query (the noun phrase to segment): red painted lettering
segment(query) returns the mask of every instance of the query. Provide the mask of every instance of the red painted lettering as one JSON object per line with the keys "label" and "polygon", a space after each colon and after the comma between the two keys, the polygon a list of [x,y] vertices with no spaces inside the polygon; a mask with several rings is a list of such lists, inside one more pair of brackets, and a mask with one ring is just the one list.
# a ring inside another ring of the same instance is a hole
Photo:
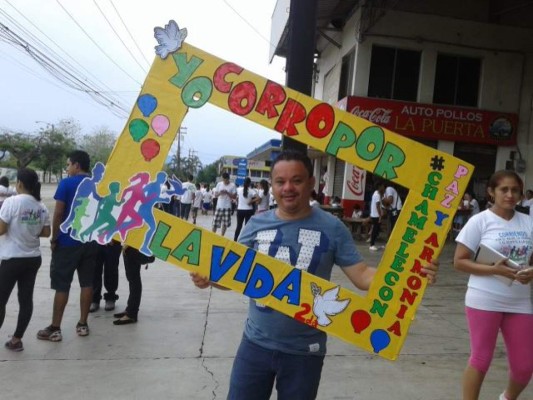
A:
{"label": "red painted lettering", "polygon": [[288,136],[295,136],[299,134],[299,133],[295,125],[305,120],[306,116],[306,111],[302,104],[294,100],[289,98],[285,106],[279,119],[276,124],[274,129],[279,132]]}

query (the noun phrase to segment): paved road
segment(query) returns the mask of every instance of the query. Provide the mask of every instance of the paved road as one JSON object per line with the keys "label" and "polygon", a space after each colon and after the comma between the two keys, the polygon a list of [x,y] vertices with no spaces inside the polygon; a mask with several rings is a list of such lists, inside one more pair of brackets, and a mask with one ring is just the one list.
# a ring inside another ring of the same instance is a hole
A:
{"label": "paved road", "polygon": [[[86,338],[76,337],[75,326],[77,321],[79,288],[74,282],[62,327],[64,339],[59,343],[42,342],[35,338],[36,332],[50,323],[53,293],[49,288],[50,249],[47,240],[42,240],[43,262],[36,282],[34,315],[24,339],[25,351],[16,354],[0,348],[0,399],[91,399],[224,399],[227,391],[230,370],[246,314],[247,299],[239,294],[214,290],[197,290],[190,282],[186,272],[159,261],[142,271],[144,289],[138,324],[114,327],[111,312],[99,311],[91,315],[89,322],[91,334]],[[366,353],[335,338],[330,338],[318,399],[322,400],[373,399],[413,400],[417,399],[455,400],[460,398],[460,380],[469,350],[463,307],[466,277],[453,271],[451,267],[453,244],[448,244],[441,256],[442,266],[438,284],[428,290],[413,324],[399,360],[391,362]],[[481,399],[497,399],[506,384],[506,364],[503,347],[499,342],[492,367],[487,376]],[[5,338],[13,331],[18,310],[16,296],[12,295],[8,305],[6,318],[0,334]],[[118,310],[124,309],[128,291],[121,262]],[[377,265],[380,255],[368,252],[366,244],[360,243],[361,251],[370,264]],[[44,185],[43,198],[53,210],[53,187]],[[349,287],[341,272],[335,271],[332,279]],[[201,216],[198,224],[209,228],[212,217]],[[532,385],[522,399],[533,400]],[[233,237],[231,228],[225,236]]]}

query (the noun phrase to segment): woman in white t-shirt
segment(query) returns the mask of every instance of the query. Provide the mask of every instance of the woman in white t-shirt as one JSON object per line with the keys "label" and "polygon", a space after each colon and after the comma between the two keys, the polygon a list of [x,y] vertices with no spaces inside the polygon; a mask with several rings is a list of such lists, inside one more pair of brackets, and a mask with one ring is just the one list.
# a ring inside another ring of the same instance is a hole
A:
{"label": "woman in white t-shirt", "polygon": [[[472,216],[456,238],[457,246],[454,258],[454,265],[456,269],[470,274],[465,301],[465,307],[470,333],[471,355],[463,377],[463,399],[477,399],[486,373],[491,363],[499,331],[501,331],[505,342],[510,370],[508,386],[499,399],[516,399],[527,386],[533,372],[533,306],[531,300],[531,282],[533,278],[533,270],[530,266],[533,249],[533,219],[527,215],[514,211],[515,204],[519,201],[524,186],[520,178],[514,171],[498,171],[490,178],[487,190],[493,206],[489,209]],[[477,262],[473,258],[481,243],[499,252],[512,261],[520,265],[522,269],[513,268],[504,260],[488,265]]]}
{"label": "woman in white t-shirt", "polygon": [[237,224],[234,236],[234,239],[236,242],[242,229],[242,228],[254,214],[254,204],[259,200],[257,195],[257,191],[251,187],[251,179],[248,177],[246,177],[242,187],[237,188]]}
{"label": "woman in white t-shirt", "polygon": [[36,276],[41,264],[40,237],[48,237],[50,233],[50,222],[49,213],[45,205],[41,202],[40,193],[40,185],[37,174],[33,170],[24,168],[18,171],[16,188],[18,195],[6,198],[0,211],[0,235],[5,235],[4,242],[0,248],[0,328],[4,321],[6,305],[14,286],[18,284],[19,313],[17,327],[11,339],[4,344],[6,348],[15,351],[23,351],[23,345],[21,340],[30,321],[33,309],[33,293]]}
{"label": "woman in white t-shirt", "polygon": [[270,195],[269,188],[269,183],[264,179],[263,179],[259,182],[260,187],[257,191],[257,195],[259,199],[257,203],[257,209],[256,213],[261,213],[266,211],[269,210]]}

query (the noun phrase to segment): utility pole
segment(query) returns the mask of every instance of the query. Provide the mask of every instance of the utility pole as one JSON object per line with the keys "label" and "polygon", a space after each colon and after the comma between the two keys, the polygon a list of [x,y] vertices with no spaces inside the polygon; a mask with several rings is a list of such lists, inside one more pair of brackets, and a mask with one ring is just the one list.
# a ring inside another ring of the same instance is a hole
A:
{"label": "utility pole", "polygon": [[178,131],[177,140],[178,138],[177,153],[177,171],[178,175],[181,170],[181,145],[182,135],[185,135],[187,132],[187,127],[181,126]]}
{"label": "utility pole", "polygon": [[193,149],[189,149],[189,161],[192,162],[193,167],[194,171],[193,175],[196,176],[198,173],[199,165],[199,161],[197,156],[198,152]]}
{"label": "utility pole", "polygon": [[[317,15],[317,4],[318,0],[291,0],[290,5],[288,42],[286,86],[307,95],[312,95],[313,74],[313,70],[316,42],[315,36]],[[307,145],[301,143],[284,135],[282,145],[284,149],[295,149],[307,154]]]}

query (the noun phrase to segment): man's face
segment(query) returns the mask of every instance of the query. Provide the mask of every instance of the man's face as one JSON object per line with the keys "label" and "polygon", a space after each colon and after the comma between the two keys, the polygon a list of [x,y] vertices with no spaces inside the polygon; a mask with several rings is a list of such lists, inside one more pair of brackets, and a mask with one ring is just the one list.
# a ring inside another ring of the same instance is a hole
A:
{"label": "man's face", "polygon": [[299,161],[280,161],[274,165],[272,172],[272,191],[279,208],[284,212],[290,214],[294,214],[308,209],[310,196],[314,186],[315,181],[314,177],[310,177],[308,172],[303,163]]}
{"label": "man's face", "polygon": [[73,176],[77,174],[79,168],[79,164],[77,163],[72,163],[70,159],[67,159],[67,162],[65,170],[68,176]]}

